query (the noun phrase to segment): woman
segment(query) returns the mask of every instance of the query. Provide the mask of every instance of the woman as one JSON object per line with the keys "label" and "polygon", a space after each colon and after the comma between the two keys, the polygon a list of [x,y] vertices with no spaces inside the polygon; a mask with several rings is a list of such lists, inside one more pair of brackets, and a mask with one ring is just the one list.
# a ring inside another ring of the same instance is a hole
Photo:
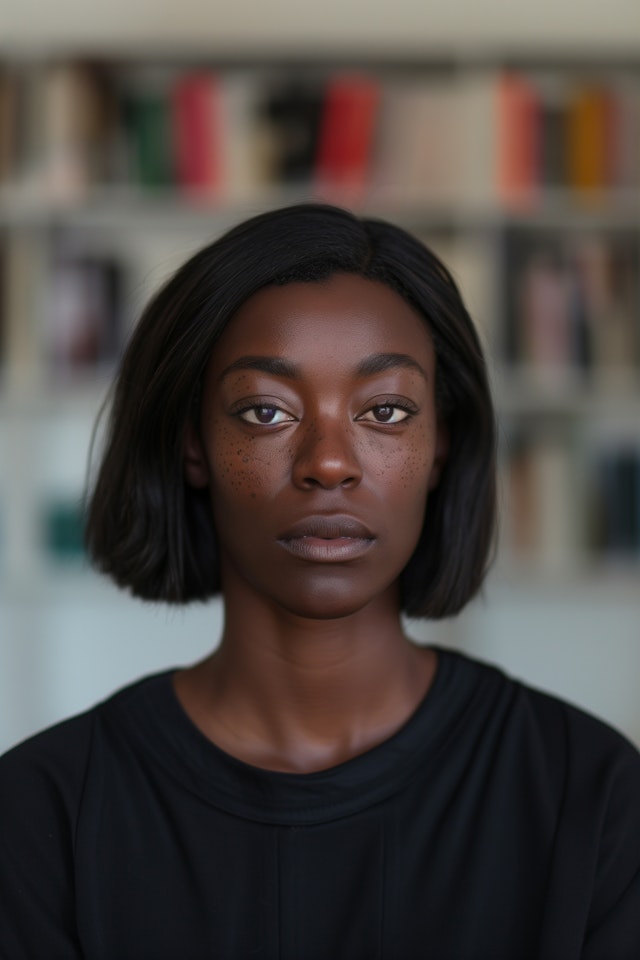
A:
{"label": "woman", "polygon": [[140,598],[181,603],[223,594],[225,620],[220,646],[201,664],[142,680],[90,711],[16,747],[0,764],[0,905],[2,957],[17,958],[290,958],[300,960],[449,958],[622,960],[640,955],[640,762],[636,751],[617,734],[578,711],[457,654],[414,645],[404,634],[400,614],[436,618],[456,614],[481,587],[493,544],[495,509],[495,428],[482,350],[453,280],[435,256],[400,229],[330,207],[303,205],[253,218],[194,256],[152,301],[132,338],[117,381],[108,439],[88,510],[87,543],[96,565]]}

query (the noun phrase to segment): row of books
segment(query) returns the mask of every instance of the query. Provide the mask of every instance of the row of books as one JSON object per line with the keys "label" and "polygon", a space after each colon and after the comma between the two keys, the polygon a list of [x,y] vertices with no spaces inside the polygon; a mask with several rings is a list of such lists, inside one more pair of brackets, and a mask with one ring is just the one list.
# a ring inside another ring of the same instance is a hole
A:
{"label": "row of books", "polygon": [[604,559],[640,561],[640,440],[621,442],[610,441],[581,454],[571,447],[566,436],[549,432],[531,436],[521,435],[510,443],[506,464],[506,512],[504,532],[505,545],[511,556],[534,561],[549,573],[573,567],[577,555]]}
{"label": "row of books", "polygon": [[546,187],[565,187],[582,196],[640,185],[640,77],[624,74],[585,75],[470,68],[439,75],[415,71],[293,70],[157,66],[68,62],[46,65],[0,64],[0,183],[36,182],[55,196],[76,195],[98,183],[125,182],[148,188],[171,188],[217,199],[241,197],[262,184],[301,182],[316,192],[336,191],[355,201],[364,195],[390,193],[442,204],[485,198],[517,203],[534,201]]}
{"label": "row of books", "polygon": [[[498,311],[505,320],[494,322],[487,348],[505,373],[527,374],[533,388],[574,386],[579,378],[587,385],[605,390],[636,389],[640,382],[640,234],[626,231],[592,232],[569,229],[549,234],[535,230],[505,232],[505,302]],[[92,373],[111,366],[120,353],[131,321],[129,266],[109,246],[104,250],[92,249],[82,233],[69,232],[54,242],[45,277],[47,295],[42,298],[40,329],[35,347],[21,349],[23,354],[35,350],[44,357],[47,368],[62,378]],[[0,366],[9,360],[8,337],[9,287],[28,284],[28,269],[22,261],[30,251],[15,251],[10,277],[5,249],[0,237]],[[482,322],[486,308],[476,303],[488,294],[481,288],[473,297],[474,273],[482,272],[472,258],[457,265],[449,259],[466,293],[471,290],[470,307]],[[26,327],[14,333],[16,342],[29,333]],[[486,286],[484,274],[475,286]]]}
{"label": "row of books", "polygon": [[11,363],[32,364],[40,356],[46,370],[56,379],[64,381],[94,377],[102,372],[109,373],[121,351],[126,334],[125,327],[126,300],[125,285],[126,267],[117,256],[84,250],[81,244],[68,247],[64,244],[56,247],[46,270],[46,290],[38,297],[39,329],[34,332],[21,315],[24,290],[11,297],[9,291],[11,279],[17,285],[26,279],[22,272],[24,265],[16,254],[12,259],[12,266],[20,277],[8,277],[6,251],[0,240],[0,376]]}
{"label": "row of books", "polygon": [[541,378],[564,377],[568,370],[618,384],[624,379],[637,382],[640,371],[640,238],[637,232],[620,230],[602,231],[569,228],[552,232],[512,229],[505,233],[505,321],[504,354],[507,364],[520,366],[539,374]]}

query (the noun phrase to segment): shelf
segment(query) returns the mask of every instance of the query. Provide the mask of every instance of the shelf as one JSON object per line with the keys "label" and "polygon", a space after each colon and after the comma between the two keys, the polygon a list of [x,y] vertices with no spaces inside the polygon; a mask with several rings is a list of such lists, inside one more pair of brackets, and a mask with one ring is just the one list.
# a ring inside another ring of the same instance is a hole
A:
{"label": "shelf", "polygon": [[217,232],[245,217],[279,207],[301,202],[329,202],[363,211],[368,216],[378,216],[425,229],[443,227],[461,230],[497,230],[512,226],[538,230],[633,229],[640,227],[640,191],[621,191],[594,195],[591,200],[576,197],[566,190],[548,191],[535,203],[504,205],[489,196],[463,199],[457,204],[439,204],[414,192],[372,188],[355,198],[347,193],[314,190],[312,184],[259,186],[239,197],[218,197],[204,193],[191,195],[172,189],[145,190],[131,185],[93,187],[75,197],[57,198],[46,190],[26,186],[0,185],[0,229],[21,228],[115,229],[132,227],[150,229],[158,225],[170,225],[176,228],[205,226],[214,223]]}
{"label": "shelf", "polygon": [[588,380],[577,372],[568,370],[556,371],[527,370],[513,371],[504,370],[494,375],[494,387],[497,405],[502,415],[509,418],[534,417],[583,418],[591,422],[601,419],[617,418],[637,424],[640,434],[640,377],[636,376],[635,383],[628,382],[614,386],[616,378],[615,370],[604,374],[600,372],[598,376],[601,381],[606,379],[610,385],[605,387]]}
{"label": "shelf", "polygon": [[188,0],[176,7],[114,0],[108,5],[89,7],[78,0],[67,0],[60,9],[39,8],[37,18],[28,4],[13,3],[5,15],[0,48],[15,55],[16,51],[35,51],[38,55],[70,51],[161,55],[260,57],[279,58],[334,57],[344,53],[383,59],[390,56],[423,59],[435,57],[502,56],[571,59],[637,56],[637,5],[629,0],[610,0],[605,9],[598,3],[585,4],[577,18],[574,3],[543,0],[534,5],[487,0],[482,4],[469,0],[459,0],[454,4],[423,5],[410,0],[395,2],[391,12],[387,4],[357,3],[347,6],[335,0],[302,9],[292,0],[278,0],[270,6],[268,17],[249,13],[246,6],[224,0],[214,5]]}
{"label": "shelf", "polygon": [[[37,570],[34,588],[41,602],[50,602],[37,509],[82,487],[80,444],[84,443],[104,398],[117,357],[146,298],[193,250],[249,216],[293,203],[320,199],[403,225],[427,241],[452,270],[487,347],[500,421],[500,462],[523,520],[512,544],[530,544],[532,565],[513,560],[513,582],[544,592],[544,579],[594,588],[605,568],[584,556],[586,542],[610,551],[622,542],[620,516],[608,517],[621,492],[631,500],[630,517],[640,510],[640,158],[626,153],[622,136],[603,166],[603,132],[611,107],[626,109],[630,144],[640,116],[640,58],[554,56],[553,43],[519,59],[515,50],[464,58],[454,49],[432,56],[394,57],[393,51],[352,57],[346,43],[308,57],[300,51],[239,55],[173,43],[163,52],[135,43],[123,53],[88,47],[77,60],[17,51],[6,57],[5,107],[24,81],[27,138],[8,141],[0,190],[0,274],[4,295],[0,405],[3,482],[11,500],[10,538],[2,554],[23,571]],[[352,112],[361,93],[370,109],[367,132],[358,144],[356,165],[341,155],[323,168],[327,143],[344,141],[348,111],[322,126],[337,86]],[[211,105],[236,117],[228,104],[239,103],[240,123],[211,127]],[[58,591],[85,580],[71,571],[51,574]],[[582,166],[581,142],[591,143],[599,164]],[[636,588],[636,571],[623,564],[624,595]],[[201,154],[194,168],[184,161],[192,135]],[[290,80],[311,80],[310,90],[292,92]],[[50,463],[35,476],[44,446]],[[638,473],[638,505],[628,490]],[[594,503],[604,516],[594,534]],[[23,458],[8,459],[20,438]],[[438,137],[416,137],[416,131],[437,129]],[[28,593],[27,581],[19,579],[17,594]],[[266,151],[253,163],[256,142]],[[556,526],[567,542],[557,549]],[[316,190],[323,169],[327,186]]]}
{"label": "shelf", "polygon": [[[634,424],[640,436],[640,384],[606,388],[584,382],[579,376],[572,377],[570,372],[545,377],[543,373],[535,371],[516,373],[504,371],[493,374],[494,394],[500,419],[545,418],[573,421],[587,419],[593,426],[600,420]],[[39,379],[30,387],[8,389],[0,383],[0,418],[8,420],[39,420],[83,416],[93,417],[106,401],[111,381],[111,373],[104,373],[98,376],[88,373],[84,378],[79,376],[68,380],[51,378],[47,384]],[[611,373],[611,381],[615,381],[615,374]]]}

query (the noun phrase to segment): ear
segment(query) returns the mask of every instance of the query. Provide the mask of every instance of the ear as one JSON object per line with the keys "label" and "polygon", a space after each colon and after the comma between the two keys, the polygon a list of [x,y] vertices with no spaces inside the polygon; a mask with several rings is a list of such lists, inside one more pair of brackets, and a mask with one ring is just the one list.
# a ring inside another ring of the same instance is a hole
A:
{"label": "ear", "polygon": [[448,424],[443,420],[438,417],[437,428],[436,446],[433,464],[429,478],[429,490],[433,490],[438,486],[442,472],[448,458],[450,447],[450,434]]}
{"label": "ear", "polygon": [[186,427],[183,446],[183,463],[185,479],[190,486],[197,488],[206,488],[209,483],[209,469],[203,445],[194,424],[190,420]]}

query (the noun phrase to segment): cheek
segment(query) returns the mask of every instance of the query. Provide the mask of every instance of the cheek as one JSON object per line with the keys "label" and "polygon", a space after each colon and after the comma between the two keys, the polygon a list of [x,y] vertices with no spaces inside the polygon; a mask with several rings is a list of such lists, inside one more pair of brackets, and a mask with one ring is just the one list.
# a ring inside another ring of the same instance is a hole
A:
{"label": "cheek", "polygon": [[382,438],[374,434],[369,437],[367,442],[371,459],[369,468],[372,474],[378,480],[401,492],[406,496],[414,493],[420,498],[424,498],[429,487],[429,480],[435,452],[435,428],[424,424],[418,424],[410,435],[401,437],[395,442],[390,438]]}
{"label": "cheek", "polygon": [[276,477],[281,471],[278,458],[272,455],[266,456],[255,437],[240,436],[229,426],[221,426],[212,433],[211,451],[215,451],[211,456],[211,488],[214,504],[221,502],[228,504],[229,500],[251,501],[264,497],[273,487]]}

